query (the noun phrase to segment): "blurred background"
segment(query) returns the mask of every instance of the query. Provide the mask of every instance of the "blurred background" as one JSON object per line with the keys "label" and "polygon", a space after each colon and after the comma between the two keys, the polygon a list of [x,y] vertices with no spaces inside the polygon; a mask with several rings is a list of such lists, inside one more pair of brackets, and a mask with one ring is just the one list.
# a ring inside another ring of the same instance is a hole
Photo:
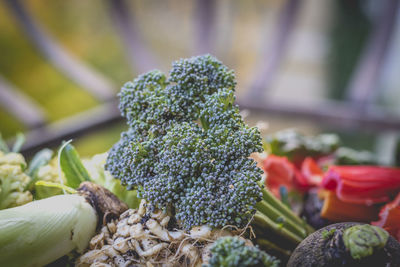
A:
{"label": "blurred background", "polygon": [[199,0],[195,1],[167,0],[128,1],[124,0],[87,1],[71,0],[2,0],[0,4],[0,133],[10,143],[17,132],[24,132],[27,139],[22,151],[28,156],[44,147],[57,148],[62,140],[72,139],[81,155],[86,156],[108,150],[118,139],[125,125],[119,115],[117,94],[121,86],[139,74],[155,68],[167,72],[173,60],[207,53],[212,54],[236,71],[238,103],[249,124],[260,126],[264,135],[286,128],[296,128],[307,134],[326,132],[339,133],[345,145],[359,149],[366,149],[377,153],[383,161],[389,161],[400,132],[400,0],[267,0]]}

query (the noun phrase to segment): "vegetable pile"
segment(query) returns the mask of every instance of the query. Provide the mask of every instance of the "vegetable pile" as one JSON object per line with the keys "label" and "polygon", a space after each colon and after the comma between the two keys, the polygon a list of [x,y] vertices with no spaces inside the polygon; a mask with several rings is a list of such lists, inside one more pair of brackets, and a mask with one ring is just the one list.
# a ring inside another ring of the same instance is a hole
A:
{"label": "vegetable pile", "polygon": [[[400,196],[393,200],[399,189],[399,170],[374,166],[338,166],[343,164],[373,164],[375,159],[369,153],[340,148],[336,135],[320,135],[314,139],[289,130],[267,139],[266,148],[269,156],[261,163],[267,177],[263,180],[263,170],[258,167],[254,155],[264,151],[259,129],[246,125],[235,104],[235,74],[210,54],[174,62],[168,76],[155,69],[125,84],[119,93],[121,114],[126,119],[128,129],[109,152],[82,160],[70,142],[63,142],[56,158],[50,150],[41,150],[27,166],[21,154],[17,154],[22,138],[18,139],[11,153],[7,149],[0,153],[0,266],[44,265],[58,260],[52,264],[59,265],[60,256],[78,266],[278,266],[289,261],[289,266],[311,266],[313,261],[301,260],[307,256],[308,240],[322,253],[320,259],[333,259],[333,263],[360,263],[360,260],[373,259],[378,262],[385,258],[388,251],[397,258],[400,246],[388,233],[399,236],[398,223]],[[291,209],[292,194],[312,196],[308,198],[315,203],[311,213],[319,219],[322,215],[329,224],[334,219],[378,220],[379,205],[387,203],[379,214],[380,220],[374,223],[388,230],[388,232],[375,226],[325,228],[313,234],[314,229]],[[395,251],[387,250],[387,241]]]}
{"label": "vegetable pile", "polygon": [[[258,237],[254,241],[269,252],[287,260],[291,250],[314,230],[263,187],[261,180],[262,171],[249,155],[263,150],[258,128],[247,126],[241,118],[234,94],[236,82],[233,72],[212,56],[204,55],[174,62],[168,78],[158,70],[143,74],[133,81],[125,84],[120,93],[120,109],[122,116],[126,118],[129,127],[128,131],[121,134],[121,140],[107,153],[82,162],[72,145],[64,143],[55,159],[46,151],[41,151],[32,161],[32,168],[28,168],[30,177],[19,193],[29,189],[35,200],[33,206],[21,206],[20,209],[33,209],[31,219],[40,214],[39,208],[41,201],[59,201],[57,194],[75,193],[81,182],[92,181],[101,184],[113,191],[118,197],[129,202],[133,209],[138,205],[138,196],[147,207],[128,211],[118,218],[119,212],[108,212],[102,216],[97,209],[96,214],[100,216],[97,221],[102,230],[92,240],[89,252],[80,257],[78,263],[84,265],[106,262],[112,265],[129,262],[136,265],[186,264],[192,266],[209,262],[210,266],[230,265],[253,266],[276,266],[279,261],[254,246],[249,238]],[[220,236],[240,236],[233,239],[217,241]],[[66,254],[75,247],[70,246],[55,256]],[[48,263],[56,258],[44,257],[42,264]],[[69,229],[54,219],[54,226]],[[62,243],[62,238],[54,233],[55,239]],[[59,216],[64,216],[68,208],[66,206]],[[7,225],[2,229],[7,232]]]}
{"label": "vegetable pile", "polygon": [[[62,256],[74,251],[82,253],[86,248],[98,225],[117,217],[128,207],[107,189],[86,181],[97,182],[115,191],[121,199],[128,200],[133,207],[137,207],[137,200],[135,192],[128,192],[121,186],[119,182],[106,173],[103,167],[99,167],[94,174],[93,168],[88,168],[96,180],[90,177],[73,146],[65,143],[61,148],[58,157],[52,159],[52,150],[44,149],[36,154],[28,164],[18,150],[20,146],[14,145],[10,152],[4,142],[0,139],[0,204],[0,266],[41,266],[52,262]],[[99,155],[87,161],[88,166],[95,166],[99,161]],[[21,144],[22,136],[17,137],[16,144]],[[105,162],[105,156],[101,157]]]}
{"label": "vegetable pile", "polygon": [[344,222],[348,221],[363,222],[368,222],[386,229],[395,239],[400,240],[400,211],[400,168],[384,166],[376,166],[377,162],[371,153],[363,151],[357,151],[347,148],[340,148],[338,138],[325,134],[314,137],[306,137],[292,130],[285,130],[267,138],[266,150],[270,153],[263,162],[263,167],[268,176],[266,185],[276,196],[281,197],[282,187],[289,192],[306,193],[306,200],[303,213],[310,223],[318,228],[333,222]]}

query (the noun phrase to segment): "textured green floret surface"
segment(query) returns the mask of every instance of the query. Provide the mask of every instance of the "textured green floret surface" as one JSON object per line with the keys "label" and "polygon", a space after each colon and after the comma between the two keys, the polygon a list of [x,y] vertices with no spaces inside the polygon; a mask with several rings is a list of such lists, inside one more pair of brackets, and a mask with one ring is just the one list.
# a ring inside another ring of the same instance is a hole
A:
{"label": "textured green floret surface", "polygon": [[268,267],[278,267],[280,262],[275,258],[262,251],[256,247],[250,246],[246,246],[245,241],[236,236],[234,237],[229,236],[227,237],[223,237],[218,239],[211,248],[211,257],[208,264],[202,267]]}
{"label": "textured green floret surface", "polygon": [[33,198],[30,192],[26,188],[29,183],[31,178],[25,174],[26,163],[24,158],[21,154],[12,152],[6,153],[0,151],[0,210],[20,206],[27,203],[32,201]]}
{"label": "textured green floret surface", "polygon": [[120,93],[120,109],[122,116],[126,118],[129,130],[123,133],[119,142],[110,150],[106,166],[113,176],[119,179],[130,189],[137,189],[139,196],[162,208],[173,208],[177,219],[188,229],[194,226],[206,224],[215,227],[229,225],[244,226],[255,212],[255,204],[263,198],[257,182],[262,173],[253,160],[248,158],[251,153],[262,151],[262,145],[259,131],[246,125],[240,116],[238,107],[234,103],[235,99],[234,92],[236,83],[234,73],[212,56],[206,55],[181,60],[174,62],[168,78],[158,70],[147,72],[123,86]]}

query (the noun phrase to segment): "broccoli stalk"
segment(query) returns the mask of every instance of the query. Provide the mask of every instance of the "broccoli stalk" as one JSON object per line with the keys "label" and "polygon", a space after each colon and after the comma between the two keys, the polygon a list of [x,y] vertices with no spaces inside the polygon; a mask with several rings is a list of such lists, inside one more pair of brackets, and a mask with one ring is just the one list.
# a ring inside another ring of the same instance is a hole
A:
{"label": "broccoli stalk", "polygon": [[174,62],[168,79],[161,71],[151,71],[124,85],[120,93],[120,109],[122,116],[126,118],[129,130],[121,134],[121,140],[110,150],[105,167],[129,189],[136,189],[139,197],[145,199],[159,208],[169,210],[186,230],[201,224],[219,228],[229,225],[244,228],[251,221],[259,236],[267,240],[266,228],[289,241],[294,246],[307,236],[311,229],[278,200],[258,185],[262,172],[249,157],[251,153],[263,151],[260,134],[257,128],[247,126],[240,116],[238,106],[234,104],[235,77],[233,72],[212,56],[206,55],[181,60]]}

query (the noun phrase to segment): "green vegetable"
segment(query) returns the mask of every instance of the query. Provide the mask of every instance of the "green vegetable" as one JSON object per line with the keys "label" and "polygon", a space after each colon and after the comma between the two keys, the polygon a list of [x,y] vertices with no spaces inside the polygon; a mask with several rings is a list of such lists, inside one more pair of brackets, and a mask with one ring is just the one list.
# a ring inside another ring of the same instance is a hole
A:
{"label": "green vegetable", "polygon": [[119,179],[129,189],[136,189],[140,197],[145,199],[157,207],[168,211],[187,229],[197,226],[206,225],[215,228],[227,226],[244,227],[251,221],[261,237],[269,238],[266,229],[278,236],[277,241],[284,240],[296,245],[313,230],[286,206],[258,184],[262,172],[249,157],[252,152],[262,152],[261,136],[257,128],[247,126],[240,115],[238,106],[234,104],[235,98],[234,93],[236,82],[233,72],[216,59],[209,55],[175,61],[168,79],[161,71],[151,71],[124,85],[120,93],[120,109],[122,116],[126,118],[130,129],[122,134],[120,141],[110,150],[105,167],[114,177]]}
{"label": "green vegetable", "polygon": [[376,165],[378,164],[375,155],[368,151],[358,151],[350,148],[344,147],[340,147],[335,151],[334,156],[334,164],[339,165]]}
{"label": "green vegetable", "polygon": [[[81,160],[75,148],[68,141],[59,148],[59,158],[54,158],[50,161],[52,153],[50,149],[45,149],[37,153],[31,162],[27,172],[32,174],[33,179],[31,180],[32,190],[36,199],[41,199],[56,195],[63,194],[62,186],[51,187],[47,185],[53,183],[64,184],[72,188],[77,188],[77,184],[88,180],[103,186],[115,194],[121,200],[128,204],[132,208],[138,207],[140,201],[137,197],[136,191],[127,191],[109,172],[104,170],[104,165],[107,157],[106,153],[96,155],[89,159]],[[61,161],[61,171],[59,165]]]}
{"label": "green vegetable", "polygon": [[0,151],[0,209],[5,209],[25,204],[26,203],[32,201],[32,196],[30,192],[25,189],[29,183],[31,178],[24,173],[26,166],[25,160],[21,154],[12,152],[6,154]]}
{"label": "green vegetable", "polygon": [[176,207],[176,219],[181,220],[187,229],[197,225],[208,224],[215,227],[230,224],[244,226],[255,213],[254,205],[261,199],[261,192],[257,183],[261,176],[261,171],[248,156],[253,152],[258,152],[262,150],[260,134],[256,128],[251,128],[244,124],[240,116],[238,107],[233,104],[234,98],[233,92],[235,84],[233,73],[211,56],[202,56],[175,62],[168,80],[160,71],[152,71],[140,76],[132,82],[127,82],[120,92],[120,109],[130,128],[109,153],[106,166],[113,176],[119,179],[130,188],[137,188],[139,195],[160,208]]}
{"label": "green vegetable", "polygon": [[47,148],[45,148],[36,153],[30,162],[28,168],[26,172],[28,176],[35,177],[40,168],[41,167],[49,163],[52,157],[53,153],[53,151]]}
{"label": "green vegetable", "polygon": [[306,136],[293,129],[286,129],[269,136],[267,136],[265,145],[266,151],[272,154],[282,156],[286,156],[291,160],[296,162],[301,160],[308,156],[315,157],[324,155],[328,155],[337,149],[339,145],[339,137],[334,134],[322,134],[312,137]]}
{"label": "green vegetable", "polygon": [[18,133],[16,136],[16,139],[11,150],[11,152],[18,153],[20,150],[22,146],[25,142],[25,137],[22,133]]}
{"label": "green vegetable", "polygon": [[207,265],[203,265],[203,267],[230,267],[234,266],[249,267],[275,267],[279,266],[280,261],[273,257],[262,251],[256,247],[246,245],[244,240],[236,236],[220,237],[213,245],[210,250],[211,250],[211,257]]}
{"label": "green vegetable", "polygon": [[1,132],[0,134],[0,151],[5,152],[3,153],[8,153],[9,151],[9,149],[6,143],[2,137]]}
{"label": "green vegetable", "polygon": [[367,224],[363,225],[358,225],[348,228],[344,231],[343,238],[344,243],[346,247],[350,252],[351,256],[355,259],[360,259],[372,255],[376,251],[384,248],[389,236],[388,232],[381,228],[376,226]]}
{"label": "green vegetable", "polygon": [[58,161],[57,157],[52,159],[45,165],[38,168],[37,174],[32,178],[35,182],[34,187],[34,193],[35,199],[41,199],[53,196],[62,194],[64,193],[62,189],[58,187],[49,187],[42,183],[38,183],[39,181],[49,183],[55,183],[68,185],[67,181],[65,177],[64,173],[59,171]]}
{"label": "green vegetable", "polygon": [[53,182],[59,181],[58,174],[57,172],[53,173],[51,172],[52,168],[51,168],[49,163],[51,160],[53,153],[53,151],[47,148],[45,148],[36,153],[30,162],[27,171],[26,169],[26,174],[32,178],[26,188],[31,191],[35,199],[40,199],[59,194],[63,192],[59,189],[52,189],[44,187],[38,186],[36,184],[37,179]]}
{"label": "green vegetable", "polygon": [[329,238],[335,233],[336,229],[332,229],[329,231],[326,230],[322,232],[322,238],[326,239]]}
{"label": "green vegetable", "polygon": [[82,253],[89,243],[90,238],[94,235],[97,222],[97,216],[95,211],[91,205],[87,203],[84,197],[75,195],[62,195],[31,202],[23,206],[0,211],[0,266],[41,266],[47,264],[68,253],[75,249]]}
{"label": "green vegetable", "polygon": [[78,152],[75,149],[70,143],[72,140],[64,143],[60,149],[58,154],[59,164],[65,176],[67,181],[67,185],[73,188],[77,188],[82,182],[86,181],[90,181],[90,177],[87,171],[80,160]]}
{"label": "green vegetable", "polygon": [[306,136],[293,129],[287,129],[275,133],[275,134],[267,136],[264,145],[267,152],[274,155],[284,156],[296,164],[300,164],[307,157],[312,157],[317,158],[323,156],[330,156],[330,160],[329,164],[338,165],[377,165],[377,160],[375,155],[368,151],[359,151],[345,147],[340,147],[340,138],[335,134],[321,134],[314,136]]}
{"label": "green vegetable", "polygon": [[108,191],[97,185],[86,182],[82,184],[78,190],[78,194],[68,195],[59,195],[40,200],[34,201],[19,207],[11,208],[0,211],[0,266],[42,266],[50,263],[62,256],[74,250],[81,253],[85,250],[88,245],[91,238],[95,233],[98,222],[102,222],[111,217],[117,217],[128,208]]}

